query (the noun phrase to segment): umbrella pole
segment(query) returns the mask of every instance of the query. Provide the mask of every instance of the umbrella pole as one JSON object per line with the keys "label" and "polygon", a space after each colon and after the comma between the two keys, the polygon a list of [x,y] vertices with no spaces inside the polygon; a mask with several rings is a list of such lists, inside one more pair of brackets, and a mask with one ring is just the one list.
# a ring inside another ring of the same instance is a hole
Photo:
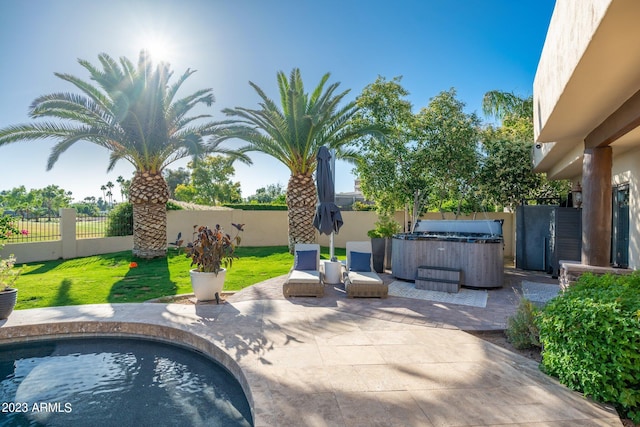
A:
{"label": "umbrella pole", "polygon": [[334,232],[332,231],[330,235],[330,260],[331,262],[334,258]]}
{"label": "umbrella pole", "polygon": [[[330,153],[331,157],[330,160],[330,164],[332,176],[332,180],[334,187],[334,198],[333,202],[335,203],[335,168],[336,150],[331,148]],[[333,261],[334,257],[334,231],[332,231],[330,237],[330,260]]]}

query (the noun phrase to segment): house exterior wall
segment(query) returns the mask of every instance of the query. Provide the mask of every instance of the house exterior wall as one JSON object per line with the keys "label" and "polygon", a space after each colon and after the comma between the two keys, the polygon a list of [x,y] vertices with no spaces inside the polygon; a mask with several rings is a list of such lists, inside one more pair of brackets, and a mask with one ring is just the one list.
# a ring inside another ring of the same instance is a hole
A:
{"label": "house exterior wall", "polygon": [[[635,54],[640,43],[640,28],[637,24],[640,14],[640,2],[623,0],[557,0],[542,51],[534,81],[534,135],[539,147],[533,151],[534,170],[547,173],[551,179],[567,179],[581,174],[582,154],[586,137],[640,89],[640,77],[637,72],[640,67],[640,55]],[[614,152],[627,150],[629,145],[639,141],[614,141],[612,145]],[[637,134],[632,138],[640,139]]]}
{"label": "house exterior wall", "polygon": [[640,216],[640,148],[632,152],[628,152],[613,159],[612,178],[612,186],[617,186],[623,184],[629,184],[629,214],[630,218],[629,237],[629,268],[635,270],[640,268],[640,224],[637,220]]}
{"label": "house exterior wall", "polygon": [[[568,179],[578,183],[593,183],[594,175],[583,177],[585,141],[590,141],[590,148],[600,145],[608,145],[612,148],[611,187],[629,183],[629,267],[633,269],[640,267],[640,226],[637,219],[640,213],[640,129],[632,112],[619,122],[620,112],[629,113],[624,107],[630,101],[635,101],[640,87],[640,57],[637,53],[637,47],[640,43],[640,27],[637,23],[640,16],[640,1],[614,0],[557,0],[547,34],[534,81],[534,130],[537,147],[533,151],[534,171],[545,172],[552,179]],[[583,206],[583,213],[589,210],[599,211],[613,209],[606,201],[607,205]],[[608,180],[608,171],[598,170],[595,174]]]}
{"label": "house exterior wall", "polygon": [[[549,27],[534,81],[534,133],[537,141],[552,115],[556,111],[556,107],[562,97],[572,96],[571,92],[565,93],[572,89],[569,84],[579,64],[606,12],[613,0],[557,0]],[[543,137],[544,142],[553,142],[556,138],[548,139]]]}

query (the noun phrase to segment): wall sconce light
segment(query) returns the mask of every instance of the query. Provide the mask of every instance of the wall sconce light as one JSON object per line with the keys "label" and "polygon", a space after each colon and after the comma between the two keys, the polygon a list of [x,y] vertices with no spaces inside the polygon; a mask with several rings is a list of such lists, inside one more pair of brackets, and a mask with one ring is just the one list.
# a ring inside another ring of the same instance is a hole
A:
{"label": "wall sconce light", "polygon": [[571,189],[572,197],[572,203],[573,207],[577,208],[581,208],[583,200],[582,199],[582,192],[581,183],[579,182],[574,182]]}

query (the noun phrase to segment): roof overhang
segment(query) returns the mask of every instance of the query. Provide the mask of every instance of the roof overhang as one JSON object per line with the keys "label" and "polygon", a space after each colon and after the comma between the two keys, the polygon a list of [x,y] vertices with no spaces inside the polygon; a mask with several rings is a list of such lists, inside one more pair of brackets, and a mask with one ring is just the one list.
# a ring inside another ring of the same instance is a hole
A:
{"label": "roof overhang", "polygon": [[[534,116],[535,136],[541,148],[534,151],[534,164],[537,171],[547,172],[551,178],[570,178],[581,174],[581,154],[587,138],[598,139],[602,132],[616,126],[616,116],[640,89],[640,56],[637,52],[640,41],[640,1],[614,0],[584,0],[577,2],[570,0],[557,0],[534,82]],[[632,120],[619,126],[618,133],[605,142],[614,148],[614,155],[640,145],[640,133],[636,128],[638,124]],[[607,127],[600,126],[607,123]]]}

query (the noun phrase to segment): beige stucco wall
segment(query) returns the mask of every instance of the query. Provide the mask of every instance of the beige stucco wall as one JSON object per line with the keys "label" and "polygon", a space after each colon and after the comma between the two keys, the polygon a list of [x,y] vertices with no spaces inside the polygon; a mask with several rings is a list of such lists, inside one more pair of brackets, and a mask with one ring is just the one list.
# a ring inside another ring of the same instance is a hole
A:
{"label": "beige stucco wall", "polygon": [[[133,246],[133,240],[132,236],[123,236],[121,237],[93,238],[89,239],[80,239],[73,241],[65,240],[61,240],[41,242],[30,242],[10,244],[6,244],[4,249],[0,250],[0,257],[6,257],[11,254],[15,255],[18,263],[25,263],[90,256],[100,254],[131,250]],[[63,246],[67,246],[63,254]]]}
{"label": "beige stucco wall", "polygon": [[[178,232],[182,233],[182,239],[186,242],[192,240],[193,225],[206,225],[212,227],[219,223],[228,233],[235,235],[235,230],[230,223],[245,224],[241,242],[242,246],[284,246],[288,244],[287,223],[287,211],[280,211],[209,210],[211,211],[168,211],[167,216],[167,242],[175,242]],[[83,239],[75,239],[75,232],[69,231],[71,226],[62,231],[63,239],[55,241],[8,244],[0,252],[0,256],[6,257],[10,254],[15,254],[19,262],[25,263],[65,258],[73,258],[129,250],[134,246],[132,236]],[[377,216],[375,212],[368,212],[342,211],[344,225],[334,239],[335,247],[344,248],[347,241],[368,240],[367,232],[375,227]],[[514,257],[514,240],[515,232],[514,215],[509,213],[481,213],[473,217],[462,217],[458,219],[503,219],[504,253],[506,257]],[[329,236],[317,234],[318,242],[324,246],[329,246]],[[443,219],[439,213],[426,214],[422,219]],[[396,212],[396,219],[400,224],[404,221],[402,212]],[[61,213],[66,217],[73,213],[68,211]],[[444,219],[454,219],[454,215],[447,215]],[[62,221],[72,221],[68,218]]]}
{"label": "beige stucco wall", "polygon": [[629,184],[629,213],[630,217],[629,244],[629,268],[637,270],[640,266],[640,223],[635,219],[640,218],[640,178],[638,174],[640,170],[640,149],[627,153],[614,157],[612,171],[612,183],[614,186],[622,184]]}

